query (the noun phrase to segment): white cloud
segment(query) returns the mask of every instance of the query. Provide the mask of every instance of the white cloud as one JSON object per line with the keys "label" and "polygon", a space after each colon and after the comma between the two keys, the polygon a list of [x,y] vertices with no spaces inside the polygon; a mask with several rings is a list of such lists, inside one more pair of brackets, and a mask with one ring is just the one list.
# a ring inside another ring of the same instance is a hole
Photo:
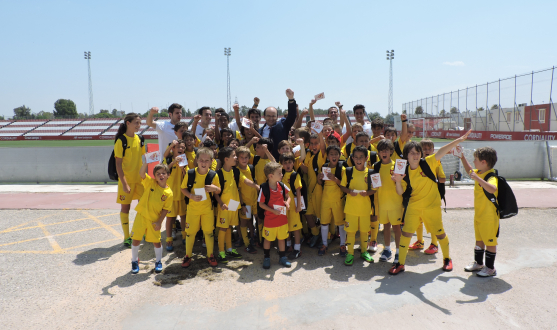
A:
{"label": "white cloud", "polygon": [[456,66],[463,66],[465,65],[464,62],[460,61],[455,61],[451,62],[443,62],[443,65]]}

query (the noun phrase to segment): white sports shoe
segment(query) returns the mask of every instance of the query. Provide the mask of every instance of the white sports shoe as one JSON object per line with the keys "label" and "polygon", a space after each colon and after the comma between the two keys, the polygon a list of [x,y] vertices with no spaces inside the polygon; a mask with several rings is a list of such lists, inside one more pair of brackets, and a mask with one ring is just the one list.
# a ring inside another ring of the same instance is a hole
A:
{"label": "white sports shoe", "polygon": [[377,241],[373,241],[368,243],[368,251],[374,252],[374,253],[378,251]]}
{"label": "white sports shoe", "polygon": [[496,271],[495,269],[491,269],[487,267],[483,267],[483,269],[475,275],[482,277],[496,276]]}
{"label": "white sports shoe", "polygon": [[480,265],[475,261],[465,267],[464,270],[467,272],[472,272],[481,270],[485,267],[482,265]]}

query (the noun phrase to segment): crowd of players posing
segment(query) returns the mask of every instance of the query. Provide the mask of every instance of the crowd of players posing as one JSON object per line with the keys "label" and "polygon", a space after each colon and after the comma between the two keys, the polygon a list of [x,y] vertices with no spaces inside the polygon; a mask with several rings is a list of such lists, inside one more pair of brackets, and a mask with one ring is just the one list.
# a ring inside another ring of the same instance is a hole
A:
{"label": "crowd of players posing", "polygon": [[[142,120],[136,113],[127,114],[116,135],[114,150],[119,178],[117,203],[121,204],[120,216],[125,238],[124,244],[132,249],[132,273],[139,272],[138,257],[139,245],[142,240],[153,243],[156,257],[155,272],[162,271],[161,226],[166,217],[166,250],[172,251],[175,238],[180,231],[186,253],[181,264],[185,269],[192,264],[193,247],[196,241],[201,241],[207,252],[207,261],[212,267],[242,257],[235,247],[245,246],[246,253],[257,253],[257,247],[264,250],[263,269],[271,266],[270,251],[272,241],[277,241],[280,265],[290,267],[290,261],[301,257],[301,243],[318,248],[318,256],[327,255],[330,243],[336,239],[340,241],[339,253],[348,267],[354,263],[356,235],[359,231],[360,256],[364,261],[374,262],[372,254],[378,251],[377,237],[379,224],[383,225],[384,247],[378,261],[386,262],[394,257],[391,248],[391,227],[395,238],[394,262],[388,273],[395,275],[403,271],[408,249],[424,249],[423,226],[431,235],[431,243],[424,253],[435,254],[441,249],[443,257],[443,270],[452,271],[453,265],[449,253],[449,240],[443,228],[440,194],[437,181],[444,182],[445,177],[440,159],[466,138],[470,132],[440,148],[435,154],[431,140],[411,141],[415,127],[407,123],[406,115],[401,115],[402,131],[384,125],[381,119],[365,122],[365,108],[362,104],[353,107],[356,123],[351,123],[339,102],[329,109],[329,116],[316,131],[312,106],[317,100],[311,100],[309,110],[299,111],[292,90],[287,89],[288,112],[280,119],[274,106],[263,110],[265,124],[259,128],[258,97],[246,118],[241,118],[238,105],[234,104],[235,122],[230,123],[229,115],[222,109],[215,110],[215,127],[208,126],[214,115],[209,107],[200,108],[190,127],[181,121],[182,105],[172,104],[169,108],[170,121],[152,121],[159,108],[151,108],[146,124],[158,130],[160,151],[164,151],[163,162],[155,166],[151,178],[147,173],[147,164],[143,139],[137,135]],[[492,276],[496,274],[494,266],[499,220],[495,206],[483,195],[482,188],[497,196],[497,178],[492,177],[485,181],[485,176],[492,172],[497,159],[495,149],[485,147],[475,150],[474,171],[463,155],[462,164],[475,182],[475,261],[464,268],[468,271],[479,271],[478,276]],[[129,215],[131,200],[138,200],[136,217],[130,234]],[[406,174],[392,173],[398,158],[407,160]],[[376,173],[380,175],[381,186],[373,188],[370,176]],[[410,195],[407,206],[403,208],[403,195],[406,190]],[[302,127],[302,120],[308,113],[310,120]],[[410,245],[413,233],[417,233],[417,241]],[[215,235],[218,242],[218,252],[214,253]],[[428,173],[434,173],[436,182],[429,177]],[[125,136],[127,144],[123,145],[121,136]]]}

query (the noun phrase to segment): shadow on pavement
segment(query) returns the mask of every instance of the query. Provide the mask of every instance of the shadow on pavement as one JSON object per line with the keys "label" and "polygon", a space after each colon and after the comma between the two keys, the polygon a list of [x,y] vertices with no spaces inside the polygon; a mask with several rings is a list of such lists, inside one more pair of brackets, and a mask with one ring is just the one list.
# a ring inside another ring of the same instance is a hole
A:
{"label": "shadow on pavement", "polygon": [[465,301],[463,300],[457,300],[456,302],[460,304],[479,303],[486,301],[490,294],[500,294],[512,289],[512,286],[504,280],[495,277],[487,278],[478,277],[474,274],[467,278],[457,277],[439,276],[438,280],[448,283],[451,280],[458,280],[464,282],[464,287],[460,288],[460,292],[468,296],[475,297],[475,299]]}
{"label": "shadow on pavement", "polygon": [[103,261],[109,259],[113,255],[117,253],[126,250],[130,250],[124,246],[120,241],[119,243],[110,247],[104,248],[94,248],[90,250],[84,251],[77,254],[75,260],[73,260],[73,263],[80,266],[88,265],[99,261]]}

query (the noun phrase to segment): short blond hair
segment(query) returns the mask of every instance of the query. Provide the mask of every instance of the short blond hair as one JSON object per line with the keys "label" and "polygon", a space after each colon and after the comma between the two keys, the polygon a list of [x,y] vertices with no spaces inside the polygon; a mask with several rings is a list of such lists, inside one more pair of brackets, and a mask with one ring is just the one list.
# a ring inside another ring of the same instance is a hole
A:
{"label": "short blond hair", "polygon": [[165,164],[157,164],[153,169],[153,176],[155,177],[158,170],[164,169],[167,174],[169,173],[169,169],[167,165]]}
{"label": "short blond hair", "polygon": [[282,165],[278,163],[274,162],[270,162],[266,164],[264,168],[264,173],[267,178],[268,178],[270,174],[272,174],[278,169],[282,168]]}
{"label": "short blond hair", "polygon": [[198,149],[196,156],[196,158],[199,158],[200,155],[208,155],[212,158],[214,158],[214,154],[212,149],[205,147],[201,147],[203,148]]}
{"label": "short blond hair", "polygon": [[243,154],[247,154],[251,156],[251,153],[249,148],[245,146],[241,146],[236,149],[236,155],[238,156]]}

